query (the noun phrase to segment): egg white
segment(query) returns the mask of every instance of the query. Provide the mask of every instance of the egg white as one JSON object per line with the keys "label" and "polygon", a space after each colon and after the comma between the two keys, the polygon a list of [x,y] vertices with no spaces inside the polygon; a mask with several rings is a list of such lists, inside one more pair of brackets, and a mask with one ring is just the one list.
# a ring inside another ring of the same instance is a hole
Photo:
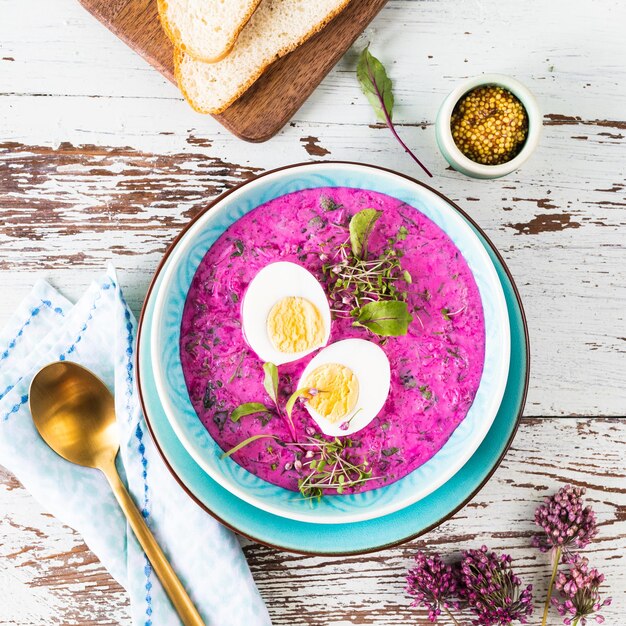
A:
{"label": "egg white", "polygon": [[[328,342],[331,326],[331,318],[330,307],[324,289],[314,276],[306,269],[294,263],[281,261],[269,264],[259,271],[250,283],[244,296],[241,309],[243,330],[246,341],[261,360],[279,365],[297,360],[313,352]],[[319,310],[324,327],[323,342],[306,351],[295,353],[283,353],[275,348],[268,333],[267,322],[270,312],[275,304],[286,297],[300,297],[308,300]]]}
{"label": "egg white", "polygon": [[[322,365],[336,363],[350,368],[358,379],[359,387],[359,395],[354,409],[346,416],[335,423],[330,422],[306,403],[305,407],[325,435],[343,437],[356,433],[366,427],[382,409],[388,397],[390,388],[390,363],[385,353],[378,345],[366,340],[353,338],[336,342],[320,351],[309,363],[303,371],[298,387],[303,387],[309,374]],[[354,416],[346,430],[340,428],[341,424],[349,420]]]}

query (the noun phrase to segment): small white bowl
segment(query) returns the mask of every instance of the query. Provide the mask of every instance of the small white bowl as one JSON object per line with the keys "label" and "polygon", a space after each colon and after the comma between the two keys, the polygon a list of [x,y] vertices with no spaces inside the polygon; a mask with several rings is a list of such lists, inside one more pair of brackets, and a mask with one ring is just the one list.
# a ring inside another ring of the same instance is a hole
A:
{"label": "small white bowl", "polygon": [[[535,98],[529,90],[517,80],[509,76],[498,74],[486,74],[465,80],[446,97],[441,106],[438,113],[435,126],[437,143],[444,157],[454,169],[471,177],[486,179],[496,178],[507,175],[518,168],[527,160],[538,144],[542,125],[542,116]],[[450,125],[452,113],[459,100],[470,91],[479,86],[497,85],[507,90],[517,97],[524,107],[528,117],[528,134],[523,147],[519,154],[509,161],[498,165],[487,165],[474,162],[463,154],[459,149],[453,139]]]}

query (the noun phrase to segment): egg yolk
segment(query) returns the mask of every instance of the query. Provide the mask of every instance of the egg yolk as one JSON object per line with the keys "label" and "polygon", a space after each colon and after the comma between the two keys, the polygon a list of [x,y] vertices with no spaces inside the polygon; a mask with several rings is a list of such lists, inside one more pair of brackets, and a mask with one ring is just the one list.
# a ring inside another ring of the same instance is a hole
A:
{"label": "egg yolk", "polygon": [[316,306],[306,299],[299,297],[287,297],[282,299],[272,307],[267,320],[267,329],[270,340],[278,351],[292,354],[307,351],[322,345],[324,337],[324,325],[322,317]]}
{"label": "egg yolk", "polygon": [[359,393],[359,385],[357,377],[351,369],[341,364],[330,363],[322,365],[314,370],[307,376],[304,387],[318,391],[308,399],[309,406],[333,424],[350,414],[356,405]]}

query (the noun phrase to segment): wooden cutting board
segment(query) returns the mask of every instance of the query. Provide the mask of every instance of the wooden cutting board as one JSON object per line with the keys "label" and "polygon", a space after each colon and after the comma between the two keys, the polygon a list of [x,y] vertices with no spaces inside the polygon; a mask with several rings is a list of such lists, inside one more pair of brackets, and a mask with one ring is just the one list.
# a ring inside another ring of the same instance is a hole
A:
{"label": "wooden cutting board", "polygon": [[[319,33],[287,56],[275,62],[251,88],[224,112],[214,116],[220,123],[237,136],[247,141],[262,142],[272,137],[286,124],[370,22],[385,5],[388,0],[351,0],[347,8]],[[84,7],[108,28],[171,81],[175,83],[172,56],[172,44],[163,31],[160,24],[155,0],[79,0]]]}

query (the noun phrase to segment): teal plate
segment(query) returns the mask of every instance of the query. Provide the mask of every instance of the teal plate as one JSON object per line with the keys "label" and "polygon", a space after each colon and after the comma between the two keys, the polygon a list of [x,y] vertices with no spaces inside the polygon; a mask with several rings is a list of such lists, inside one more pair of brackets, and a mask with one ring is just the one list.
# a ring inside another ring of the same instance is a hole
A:
{"label": "teal plate", "polygon": [[208,476],[189,454],[172,429],[159,400],[153,375],[150,336],[155,299],[168,255],[164,259],[155,276],[142,311],[138,340],[137,365],[140,395],[149,428],[167,466],[181,485],[197,503],[225,525],[255,541],[292,552],[329,555],[362,553],[378,550],[401,543],[424,533],[445,521],[469,501],[487,481],[502,460],[515,434],[523,410],[528,386],[529,366],[529,351],[527,326],[519,295],[507,267],[493,245],[479,228],[461,209],[446,199],[467,221],[479,237],[493,262],[503,287],[509,316],[511,336],[511,360],[505,393],[498,413],[485,439],[471,458],[450,480],[425,498],[403,509],[380,518],[361,522],[323,525],[290,520],[261,510],[236,497]]}

